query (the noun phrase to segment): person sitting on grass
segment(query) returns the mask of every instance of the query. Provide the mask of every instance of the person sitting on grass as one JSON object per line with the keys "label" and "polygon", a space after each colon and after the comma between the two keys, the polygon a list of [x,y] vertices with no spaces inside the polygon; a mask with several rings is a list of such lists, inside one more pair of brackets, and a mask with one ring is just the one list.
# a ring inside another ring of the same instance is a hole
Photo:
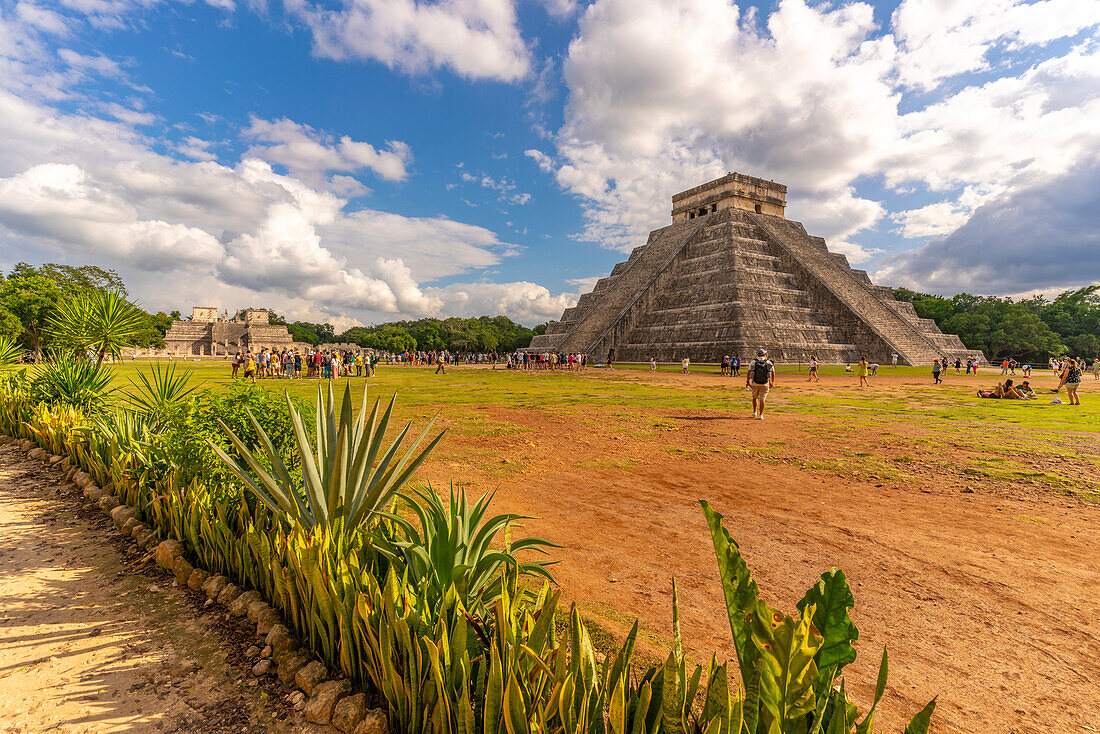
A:
{"label": "person sitting on grass", "polygon": [[1028,399],[1035,399],[1036,397],[1033,389],[1030,385],[1028,380],[1024,380],[1021,384],[1017,389],[1020,393],[1024,395]]}
{"label": "person sitting on grass", "polygon": [[1024,400],[1031,399],[1024,393],[1014,386],[1012,379],[1007,379],[1004,383],[1000,383],[992,390],[983,391],[979,390],[977,394],[980,398],[1001,399],[1020,399]]}

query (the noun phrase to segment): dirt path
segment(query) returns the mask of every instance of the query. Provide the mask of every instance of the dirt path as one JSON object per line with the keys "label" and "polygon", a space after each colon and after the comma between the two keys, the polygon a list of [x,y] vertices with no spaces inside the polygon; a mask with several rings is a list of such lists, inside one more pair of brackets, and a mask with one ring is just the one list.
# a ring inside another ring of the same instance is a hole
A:
{"label": "dirt path", "polygon": [[[563,543],[555,573],[567,596],[577,600],[589,615],[620,631],[636,617],[655,635],[669,634],[672,576],[677,579],[683,635],[700,662],[712,652],[734,655],[716,565],[698,499],[707,499],[726,519],[769,603],[788,612],[821,572],[835,566],[846,571],[856,597],[855,620],[861,631],[858,662],[846,671],[847,686],[866,709],[884,643],[890,651],[890,686],[876,718],[876,729],[897,733],[928,700],[938,696],[935,731],[944,734],[1041,734],[1100,729],[1100,506],[1025,487],[1020,494],[968,487],[963,453],[948,445],[928,447],[907,469],[913,478],[903,482],[864,480],[764,461],[769,454],[736,451],[746,444],[766,450],[774,444],[824,459],[841,455],[855,443],[877,455],[897,450],[894,443],[877,446],[873,432],[833,434],[839,421],[777,411],[763,423],[747,420],[747,404],[738,399],[735,410],[658,410],[627,418],[558,418],[543,411],[501,410],[491,416],[531,430],[496,440],[501,458],[524,466],[521,473],[503,480],[493,476],[494,467],[451,463],[432,480],[445,487],[443,473],[474,478],[476,488],[498,488],[497,510],[535,515],[524,530]],[[658,422],[668,425],[654,437],[643,430],[623,431],[632,421],[634,428]],[[674,387],[678,377],[655,378]],[[806,428],[821,425],[820,438]],[[1087,447],[1096,455],[1095,436]]]}
{"label": "dirt path", "polygon": [[227,662],[240,652],[222,641],[210,616],[198,616],[191,601],[164,576],[156,577],[134,572],[132,562],[141,556],[116,549],[114,538],[119,537],[103,515],[84,508],[74,488],[60,486],[42,464],[25,461],[12,446],[0,446],[0,733],[208,732],[212,734],[277,731],[262,688],[250,686]]}

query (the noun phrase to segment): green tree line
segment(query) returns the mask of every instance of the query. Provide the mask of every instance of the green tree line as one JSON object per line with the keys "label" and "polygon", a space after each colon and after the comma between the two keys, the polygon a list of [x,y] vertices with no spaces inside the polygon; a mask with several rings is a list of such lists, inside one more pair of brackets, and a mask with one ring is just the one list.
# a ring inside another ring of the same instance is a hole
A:
{"label": "green tree line", "polygon": [[400,321],[368,326],[357,326],[337,334],[331,325],[305,322],[288,322],[272,312],[270,318],[271,323],[285,324],[296,341],[303,341],[315,345],[326,342],[351,343],[367,348],[396,353],[419,350],[430,351],[445,350],[458,353],[475,353],[506,352],[528,346],[533,336],[541,332],[540,327],[529,329],[503,316],[490,317],[433,319],[428,318],[411,321]]}
{"label": "green tree line", "polygon": [[1093,285],[1063,292],[1051,300],[1041,295],[1019,300],[1005,297],[979,296],[962,293],[949,298],[917,292],[903,288],[894,289],[895,296],[900,300],[911,302],[920,317],[933,319],[943,332],[957,334],[968,348],[981,350],[991,361],[1009,357],[1031,361],[1044,361],[1050,357],[1072,356],[1091,359],[1100,356],[1100,286]]}

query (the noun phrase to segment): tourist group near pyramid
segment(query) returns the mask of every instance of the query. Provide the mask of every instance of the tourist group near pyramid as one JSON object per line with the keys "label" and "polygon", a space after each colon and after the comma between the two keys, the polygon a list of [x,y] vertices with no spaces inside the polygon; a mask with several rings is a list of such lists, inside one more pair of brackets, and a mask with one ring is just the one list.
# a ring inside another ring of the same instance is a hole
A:
{"label": "tourist group near pyramid", "polygon": [[771,181],[733,173],[672,196],[672,224],[650,233],[647,243],[637,248],[607,276],[531,343],[530,350],[587,353],[592,361],[670,361],[717,362],[725,355],[749,355],[764,347],[773,359],[788,362],[807,361],[812,357],[827,364],[867,360],[888,363],[896,353],[901,364],[925,365],[937,358],[981,358],[980,352],[968,350],[957,336],[942,333],[932,320],[919,318],[910,303],[895,300],[890,288],[873,284],[865,271],[851,268],[843,254],[830,253],[823,238],[810,236],[800,223],[785,218],[786,186]]}

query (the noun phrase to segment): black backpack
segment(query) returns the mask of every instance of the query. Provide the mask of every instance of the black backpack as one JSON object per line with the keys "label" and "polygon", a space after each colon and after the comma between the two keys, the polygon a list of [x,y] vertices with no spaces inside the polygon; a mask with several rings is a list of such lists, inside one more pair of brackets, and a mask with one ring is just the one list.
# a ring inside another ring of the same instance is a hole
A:
{"label": "black backpack", "polygon": [[753,383],[760,384],[767,384],[769,381],[769,377],[771,370],[771,365],[770,361],[757,359],[753,362],[751,375]]}

